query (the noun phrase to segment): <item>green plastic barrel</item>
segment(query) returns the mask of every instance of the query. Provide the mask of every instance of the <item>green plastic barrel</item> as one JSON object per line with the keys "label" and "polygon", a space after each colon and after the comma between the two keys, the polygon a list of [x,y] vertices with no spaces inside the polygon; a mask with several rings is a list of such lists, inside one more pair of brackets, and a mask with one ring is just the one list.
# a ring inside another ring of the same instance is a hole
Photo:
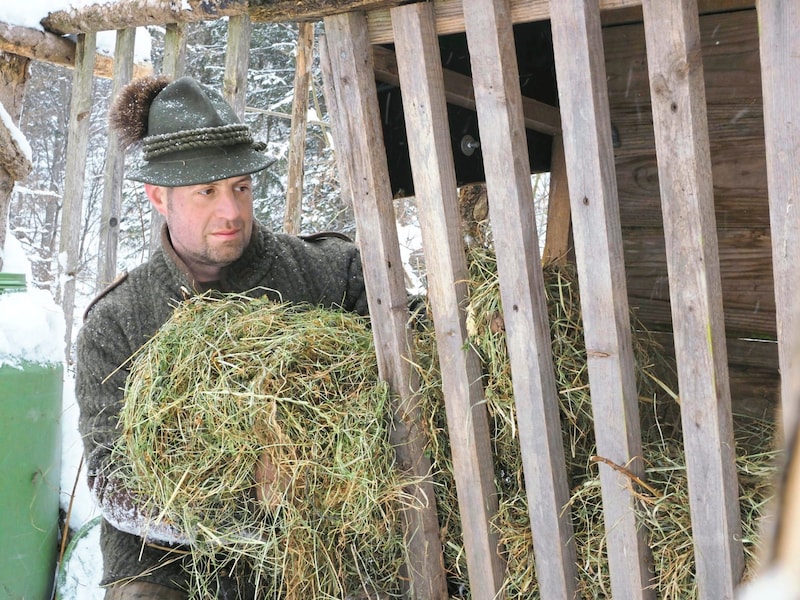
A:
{"label": "green plastic barrel", "polygon": [[[0,545],[3,557],[0,561],[0,598],[11,600],[43,600],[51,597],[55,576],[58,545],[58,513],[59,509],[61,436],[60,429],[63,366],[59,364],[38,364],[22,360],[18,365],[0,365],[0,486]],[[19,289],[19,279],[12,278],[12,289]],[[7,285],[0,293],[10,293]],[[2,280],[8,280],[7,273]]]}

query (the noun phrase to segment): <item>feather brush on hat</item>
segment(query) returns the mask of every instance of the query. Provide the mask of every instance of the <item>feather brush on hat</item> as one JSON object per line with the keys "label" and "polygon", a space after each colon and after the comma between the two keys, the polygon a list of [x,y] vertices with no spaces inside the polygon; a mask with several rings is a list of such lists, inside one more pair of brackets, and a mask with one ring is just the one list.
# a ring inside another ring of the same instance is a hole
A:
{"label": "feather brush on hat", "polygon": [[118,134],[121,147],[125,149],[141,142],[148,133],[148,119],[151,104],[156,97],[171,81],[169,77],[161,75],[136,79],[132,81],[123,88],[114,100],[109,110],[109,123],[112,129]]}

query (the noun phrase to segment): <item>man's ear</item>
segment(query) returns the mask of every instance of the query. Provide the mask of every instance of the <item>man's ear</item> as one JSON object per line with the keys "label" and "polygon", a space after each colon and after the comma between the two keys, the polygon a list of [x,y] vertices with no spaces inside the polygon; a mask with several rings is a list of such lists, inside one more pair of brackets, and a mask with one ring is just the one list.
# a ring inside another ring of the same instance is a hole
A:
{"label": "man's ear", "polygon": [[146,195],[155,209],[162,215],[166,217],[167,213],[167,193],[168,191],[166,187],[145,183],[144,186]]}

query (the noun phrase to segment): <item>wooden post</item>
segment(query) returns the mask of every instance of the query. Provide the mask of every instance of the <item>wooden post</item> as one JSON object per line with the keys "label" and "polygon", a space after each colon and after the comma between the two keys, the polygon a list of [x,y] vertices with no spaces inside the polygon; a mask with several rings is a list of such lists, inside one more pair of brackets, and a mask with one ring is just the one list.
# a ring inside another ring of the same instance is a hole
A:
{"label": "wooden post", "polygon": [[[171,23],[166,26],[165,46],[162,67],[162,73],[170,77],[174,80],[182,76],[185,70],[186,46],[185,23]],[[149,251],[150,255],[161,246],[160,236],[164,220],[163,215],[151,208],[151,217]]]}
{"label": "wooden post", "polygon": [[744,567],[723,308],[702,57],[697,1],[643,0],[643,12],[663,218],[682,419],[699,596],[704,599],[732,597]]}
{"label": "wooden post", "polygon": [[433,25],[431,4],[419,3],[392,9],[392,17],[408,142],[428,277],[428,290],[435,326],[454,471],[472,598],[495,598],[502,586],[505,566],[500,556],[498,533],[492,529],[491,522],[498,510],[489,424],[481,382],[481,369],[478,357],[469,345],[465,312],[468,272],[461,229],[454,161],[451,150],[439,46]]}
{"label": "wooden post", "polygon": [[[643,478],[644,472],[629,311],[625,273],[599,7],[597,2],[582,0],[550,0],[552,32],[560,102],[574,239],[593,413],[598,454]],[[599,464],[612,594],[615,600],[653,598],[650,567],[651,559],[645,532],[637,521],[635,513],[636,496],[627,476],[603,464]]]}
{"label": "wooden post", "polygon": [[770,214],[770,224],[776,307],[777,334],[779,345],[779,364],[781,376],[781,399],[784,426],[789,426],[800,417],[800,372],[800,344],[797,340],[800,333],[800,270],[796,264],[800,252],[800,168],[800,104],[793,99],[800,97],[800,39],[797,34],[800,23],[800,6],[795,2],[781,2],[759,0],[757,4],[763,97],[763,104]]}
{"label": "wooden post", "polygon": [[337,143],[337,161],[352,195],[369,305],[380,375],[389,385],[393,393],[394,424],[392,439],[396,452],[398,470],[420,482],[406,490],[413,500],[403,511],[404,531],[408,552],[408,595],[417,600],[445,600],[446,596],[442,550],[433,488],[430,479],[430,460],[425,456],[426,438],[422,429],[417,380],[410,367],[413,357],[409,332],[406,326],[409,317],[403,271],[384,146],[365,15],[358,13],[348,13],[325,18],[326,40],[319,53],[328,64],[322,71],[330,75],[325,84],[334,107],[340,108],[331,115]]}
{"label": "wooden post", "polygon": [[473,77],[492,228],[494,236],[507,345],[510,359],[522,458],[532,531],[537,576],[542,598],[570,600],[576,595],[576,553],[569,511],[565,510],[569,497],[558,398],[555,379],[543,275],[541,267],[521,94],[509,2],[505,0],[464,0],[464,16]]}
{"label": "wooden post", "polygon": [[244,122],[246,102],[247,78],[252,31],[251,21],[247,14],[229,17],[228,24],[223,91],[223,95],[239,117]]}
{"label": "wooden post", "polygon": [[[106,158],[101,215],[97,281],[96,289],[100,290],[111,282],[116,277],[116,265],[124,169],[124,153],[119,147],[118,135],[114,129],[108,128],[108,152]],[[114,72],[112,84],[112,97],[116,96],[131,79],[133,72],[136,28],[118,30],[116,37]]]}
{"label": "wooden post", "polygon": [[65,349],[67,360],[71,357],[72,330],[76,285],[80,260],[79,252],[80,246],[86,157],[88,144],[96,37],[94,32],[78,35],[75,66],[73,77],[67,145],[66,171],[63,200],[59,253],[67,259],[62,266],[61,279],[64,283],[61,292],[61,301],[66,323],[65,342]]}
{"label": "wooden post", "polygon": [[301,22],[299,26],[296,54],[296,65],[292,111],[290,141],[288,156],[288,169],[285,217],[283,223],[285,233],[299,234],[301,227],[303,186],[309,88],[314,31],[314,22]]}

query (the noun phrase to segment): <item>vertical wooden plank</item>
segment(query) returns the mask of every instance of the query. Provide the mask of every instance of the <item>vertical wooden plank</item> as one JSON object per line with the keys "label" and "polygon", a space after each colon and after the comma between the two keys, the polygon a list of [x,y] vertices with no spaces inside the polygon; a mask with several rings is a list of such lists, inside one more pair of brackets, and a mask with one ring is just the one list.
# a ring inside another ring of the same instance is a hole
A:
{"label": "vertical wooden plank", "polygon": [[724,321],[705,95],[697,0],[674,1],[644,0],[643,11],[665,239],[682,420],[698,587],[701,598],[732,598],[735,584],[740,578],[744,567]]}
{"label": "vertical wooden plank", "polygon": [[[185,70],[186,50],[186,27],[184,23],[172,23],[166,25],[165,45],[162,66],[162,73],[174,80],[182,76]],[[153,209],[151,213],[151,220],[149,250],[150,254],[160,247],[160,235],[164,220],[162,215]]]}
{"label": "vertical wooden plank", "polygon": [[777,2],[773,0],[759,0],[757,4],[767,167],[776,308],[777,334],[779,345],[779,365],[782,376],[781,391],[783,422],[787,426],[800,418],[797,403],[800,399],[798,381],[791,378],[798,372],[800,356],[797,338],[800,327],[800,270],[797,266],[797,258],[800,253],[800,130],[800,85],[800,5],[796,2]]}
{"label": "vertical wooden plank", "polygon": [[[556,69],[558,82],[575,249],[580,286],[580,296],[598,454],[642,477],[644,473],[628,301],[625,274],[600,18],[598,3],[585,0],[550,0],[550,9]],[[628,477],[601,463],[599,464],[612,593],[615,600],[655,597],[653,590],[649,589],[651,556],[646,541],[646,532],[639,528],[635,514],[635,494]]]}
{"label": "vertical wooden plank", "polygon": [[325,83],[339,111],[332,115],[337,141],[337,159],[352,196],[380,375],[389,385],[393,393],[394,425],[392,440],[396,450],[398,469],[417,480],[407,491],[414,500],[403,510],[404,530],[408,552],[407,594],[418,600],[446,598],[442,550],[433,488],[430,479],[430,461],[425,455],[426,441],[419,404],[418,383],[410,366],[413,356],[409,331],[406,326],[409,317],[402,265],[373,71],[372,56],[367,37],[366,17],[362,13],[348,13],[325,18],[325,48],[321,53],[329,63],[322,71],[332,76]]}
{"label": "vertical wooden plank", "polygon": [[299,234],[301,227],[303,183],[304,171],[304,158],[306,143],[308,102],[314,32],[314,23],[304,22],[299,24],[296,56],[296,66],[294,84],[290,133],[290,143],[288,155],[288,163],[286,205],[284,220],[284,232],[292,234]]}
{"label": "vertical wooden plank", "polygon": [[569,497],[557,394],[531,183],[521,94],[509,2],[505,0],[464,0],[464,15],[474,86],[492,227],[494,235],[507,344],[510,359],[525,480],[533,538],[537,577],[542,598],[572,599],[576,590],[576,558],[570,514],[564,509]]}
{"label": "vertical wooden plank", "polygon": [[79,256],[84,193],[85,165],[88,143],[91,108],[94,62],[96,51],[96,34],[92,32],[78,35],[72,84],[67,144],[67,152],[59,250],[60,255],[66,257],[60,279],[64,282],[61,292],[61,300],[66,322],[65,342],[67,360],[71,358],[71,346],[76,283],[80,261]]}
{"label": "vertical wooden plank", "polygon": [[489,425],[481,381],[481,368],[477,356],[469,345],[464,307],[466,302],[468,273],[460,224],[455,168],[451,149],[439,46],[433,26],[431,5],[416,3],[391,10],[408,142],[428,277],[428,290],[435,326],[453,465],[469,574],[471,596],[475,598],[494,598],[501,588],[505,569],[499,553],[497,532],[492,530],[491,521],[498,509]]}
{"label": "vertical wooden plank", "polygon": [[239,117],[244,120],[246,101],[247,78],[252,28],[249,14],[230,16],[228,20],[227,40],[225,60],[225,69],[223,87],[223,95]]}
{"label": "vertical wooden plank", "polygon": [[557,135],[553,137],[549,197],[547,216],[546,238],[543,253],[543,262],[554,264],[566,264],[568,255],[571,221],[569,202],[569,191],[562,135]]}
{"label": "vertical wooden plank", "polygon": [[[124,168],[124,152],[116,150],[119,146],[118,135],[114,129],[108,128],[108,147],[112,149],[107,155],[104,174],[103,197],[102,201],[97,281],[96,289],[100,290],[115,279]],[[124,85],[130,81],[133,73],[136,27],[117,31],[114,59],[114,69],[112,85],[112,97],[116,97]]]}

